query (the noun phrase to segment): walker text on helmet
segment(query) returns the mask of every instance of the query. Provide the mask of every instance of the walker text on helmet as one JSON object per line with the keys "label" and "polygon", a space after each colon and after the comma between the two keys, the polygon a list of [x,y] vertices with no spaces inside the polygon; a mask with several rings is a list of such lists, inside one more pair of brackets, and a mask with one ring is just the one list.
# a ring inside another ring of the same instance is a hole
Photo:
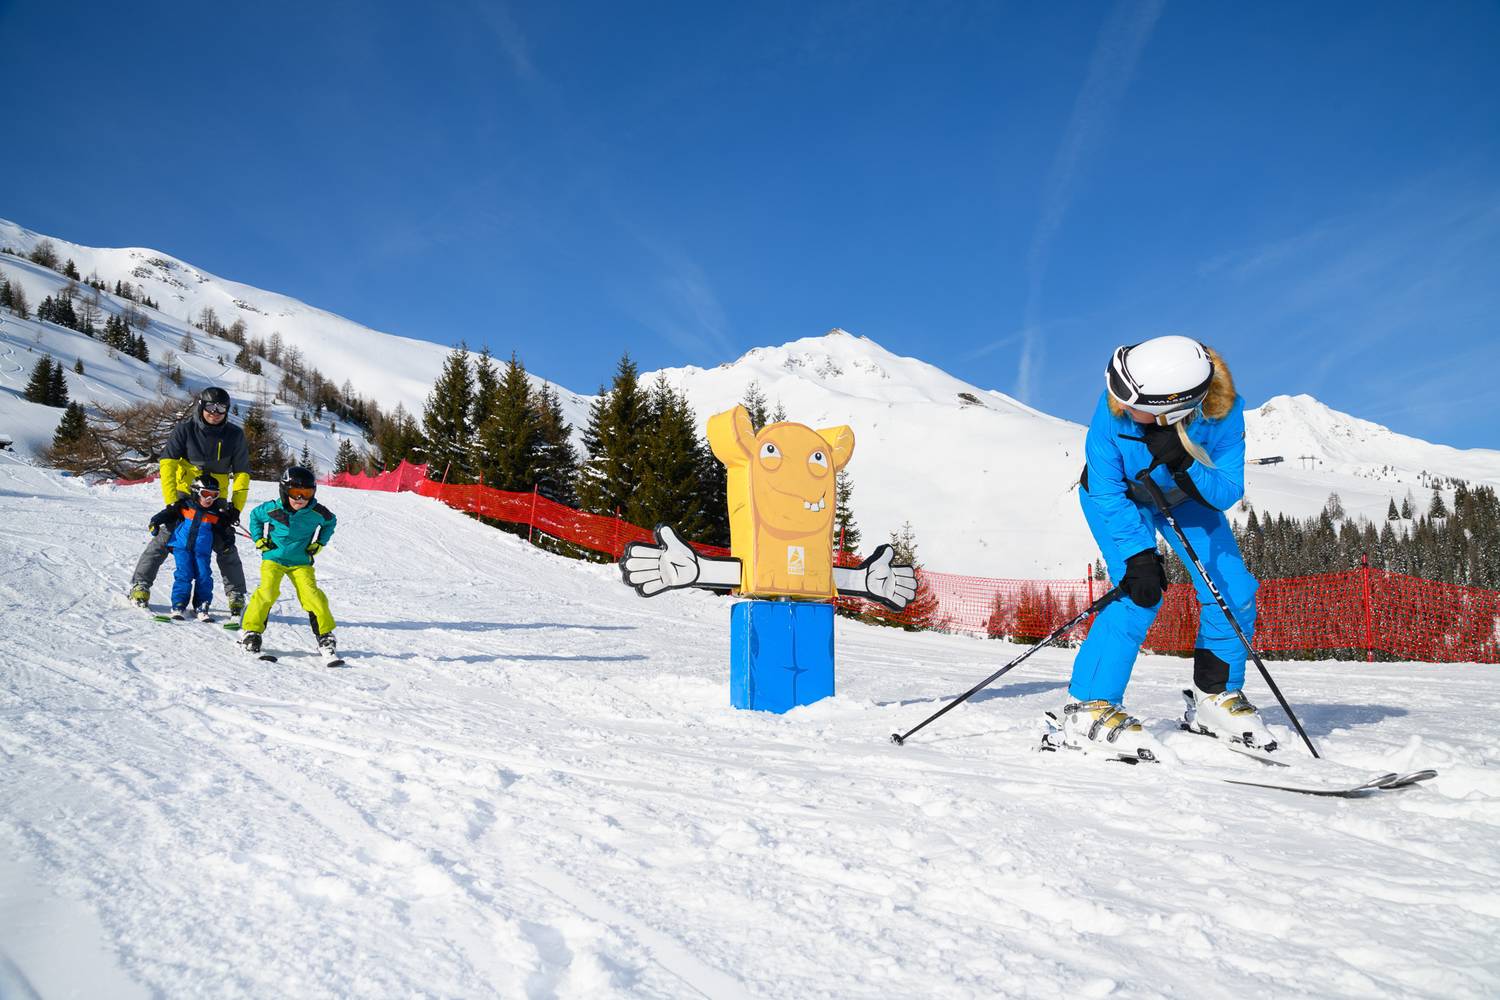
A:
{"label": "walker text on helmet", "polygon": [[1110,396],[1120,404],[1156,416],[1158,424],[1167,425],[1178,423],[1192,413],[1207,395],[1214,376],[1214,367],[1206,346],[1191,338],[1174,334],[1116,348],[1106,373],[1106,384]]}

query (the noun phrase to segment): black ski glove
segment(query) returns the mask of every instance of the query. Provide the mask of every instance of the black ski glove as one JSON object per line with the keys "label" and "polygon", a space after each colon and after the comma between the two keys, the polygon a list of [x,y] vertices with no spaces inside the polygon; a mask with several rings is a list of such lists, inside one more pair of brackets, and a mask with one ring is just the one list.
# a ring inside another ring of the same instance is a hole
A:
{"label": "black ski glove", "polygon": [[1175,475],[1185,472],[1187,468],[1193,464],[1194,460],[1184,446],[1176,428],[1152,425],[1145,427],[1143,432],[1146,444],[1155,462],[1166,467]]}
{"label": "black ski glove", "polygon": [[1140,607],[1147,608],[1156,606],[1161,600],[1168,585],[1162,559],[1154,548],[1135,553],[1127,559],[1124,577],[1120,582],[1121,589]]}

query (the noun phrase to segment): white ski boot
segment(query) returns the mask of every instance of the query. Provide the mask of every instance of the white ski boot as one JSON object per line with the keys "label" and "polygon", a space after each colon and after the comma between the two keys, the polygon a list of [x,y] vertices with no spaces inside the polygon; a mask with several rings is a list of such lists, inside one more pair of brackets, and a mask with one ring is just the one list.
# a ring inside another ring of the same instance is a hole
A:
{"label": "white ski boot", "polygon": [[1229,743],[1262,754],[1273,754],[1279,746],[1255,707],[1241,691],[1209,694],[1193,688],[1182,691],[1186,706],[1182,728],[1189,731],[1225,740]]}
{"label": "white ski boot", "polygon": [[1103,700],[1072,702],[1062,707],[1060,719],[1054,712],[1046,712],[1049,731],[1043,736],[1042,750],[1068,749],[1106,756],[1128,762],[1160,762],[1165,756],[1161,744],[1141,725],[1140,720],[1127,714],[1122,706]]}

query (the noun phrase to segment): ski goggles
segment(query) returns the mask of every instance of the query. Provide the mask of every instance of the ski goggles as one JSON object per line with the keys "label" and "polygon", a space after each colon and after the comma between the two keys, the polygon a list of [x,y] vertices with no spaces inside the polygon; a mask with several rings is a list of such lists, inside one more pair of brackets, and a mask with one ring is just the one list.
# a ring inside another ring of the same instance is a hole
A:
{"label": "ski goggles", "polygon": [[217,499],[220,495],[219,489],[210,489],[200,488],[196,491],[196,495],[202,499],[209,500]]}
{"label": "ski goggles", "polygon": [[203,412],[207,414],[226,415],[229,409],[228,405],[219,403],[204,403],[202,406]]}
{"label": "ski goggles", "polygon": [[288,487],[286,491],[289,498],[294,498],[311,501],[315,494],[315,488],[295,487]]}

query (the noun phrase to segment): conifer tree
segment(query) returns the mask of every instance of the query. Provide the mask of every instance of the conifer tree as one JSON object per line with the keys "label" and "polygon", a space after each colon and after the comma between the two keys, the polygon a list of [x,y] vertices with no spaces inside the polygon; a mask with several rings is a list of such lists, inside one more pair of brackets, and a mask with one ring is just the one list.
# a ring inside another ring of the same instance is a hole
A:
{"label": "conifer tree", "polygon": [[752,379],[747,386],[741,403],[748,412],[753,430],[759,432],[769,421],[768,401],[757,380]]}
{"label": "conifer tree", "polygon": [[85,368],[81,358],[76,358],[74,368],[73,367],[74,372],[81,375],[85,373]]}
{"label": "conifer tree", "polygon": [[459,484],[474,482],[474,428],[472,422],[472,412],[474,401],[474,384],[466,345],[461,343],[446,359],[443,370],[428,397],[424,408],[423,427],[428,465],[427,474],[430,479]]}
{"label": "conifer tree", "polygon": [[534,400],[537,415],[539,443],[536,475],[538,492],[552,500],[572,506],[577,503],[574,485],[578,472],[577,454],[571,440],[571,429],[563,414],[560,397],[556,389],[545,383]]}
{"label": "conifer tree", "polygon": [[53,363],[50,356],[43,355],[34,366],[22,397],[31,402],[49,406],[53,391]]}
{"label": "conifer tree", "polygon": [[286,467],[291,464],[282,439],[263,407],[258,404],[251,404],[246,411],[242,425],[248,449],[252,476],[259,479],[278,479]]}
{"label": "conifer tree", "polygon": [[585,454],[577,482],[577,494],[582,508],[593,513],[611,514],[629,509],[632,495],[639,486],[637,471],[643,445],[642,436],[646,413],[646,400],[639,384],[639,369],[626,353],[620,359],[610,389],[603,388],[591,408],[589,422],[584,435]]}
{"label": "conifer tree", "polygon": [[492,356],[487,346],[481,352],[475,362],[475,385],[472,424],[478,434],[482,434],[485,426],[496,409],[500,385],[499,377]]}
{"label": "conifer tree", "polygon": [[363,471],[363,462],[351,440],[346,437],[341,439],[335,460],[334,474],[358,473]]}
{"label": "conifer tree", "polygon": [[308,442],[304,441],[303,447],[299,456],[297,464],[312,471],[315,477],[319,474],[315,461],[310,451],[310,447]]}
{"label": "conifer tree", "polygon": [[1387,521],[1396,521],[1400,519],[1400,516],[1398,512],[1393,498],[1391,498],[1389,502],[1387,517]]}
{"label": "conifer tree", "polygon": [[81,276],[72,258],[68,258],[62,270],[62,274],[75,280],[81,280]]}
{"label": "conifer tree", "polygon": [[525,368],[514,353],[499,376],[492,394],[491,413],[480,431],[480,450],[484,457],[484,483],[498,489],[516,492],[528,491],[538,486],[538,469],[541,447],[540,424]]}
{"label": "conifer tree", "polygon": [[1411,520],[1413,516],[1413,511],[1412,496],[1409,489],[1403,500],[1400,510],[1400,515],[1403,520]]}
{"label": "conifer tree", "polygon": [[1429,509],[1429,518],[1435,519],[1440,518],[1444,518],[1448,516],[1448,511],[1440,489],[1436,484],[1433,488],[1432,499]]}
{"label": "conifer tree", "polygon": [[64,366],[59,362],[52,362],[46,405],[58,407],[66,407],[69,402],[67,383]]}
{"label": "conifer tree", "polygon": [[934,619],[938,606],[937,598],[932,592],[929,584],[920,571],[921,565],[918,555],[918,548],[913,527],[908,519],[897,531],[891,533],[890,540],[896,564],[909,564],[918,570],[918,585],[916,594],[901,614],[898,624],[909,630],[929,628],[936,624]]}
{"label": "conifer tree", "polygon": [[87,419],[83,408],[78,402],[70,402],[67,407],[55,431],[52,445],[55,450],[62,450],[81,439],[87,430]]}
{"label": "conifer tree", "polygon": [[697,432],[695,416],[685,397],[671,386],[664,375],[659,375],[646,396],[645,417],[642,427],[642,441],[636,473],[637,486],[623,512],[627,520],[640,525],[673,524],[684,538],[701,539],[709,524],[708,503],[701,476],[703,461],[701,438]]}
{"label": "conifer tree", "polygon": [[403,461],[420,462],[425,460],[426,444],[415,418],[405,409],[404,405],[398,403],[390,415],[377,420],[373,440],[378,456],[378,468],[382,471],[389,471],[397,468]]}
{"label": "conifer tree", "polygon": [[852,512],[852,481],[847,469],[842,469],[837,473],[836,484],[836,499],[834,525],[834,539],[835,549],[842,558],[852,557],[858,553],[861,539],[861,534]]}

